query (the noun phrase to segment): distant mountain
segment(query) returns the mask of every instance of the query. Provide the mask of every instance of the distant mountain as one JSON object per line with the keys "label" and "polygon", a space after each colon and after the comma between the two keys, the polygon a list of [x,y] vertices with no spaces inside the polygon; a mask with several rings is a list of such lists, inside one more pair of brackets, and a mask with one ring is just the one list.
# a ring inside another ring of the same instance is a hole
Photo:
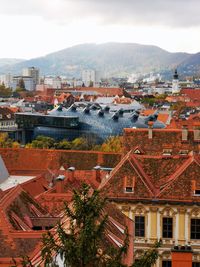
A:
{"label": "distant mountain", "polygon": [[197,54],[192,55],[188,58],[181,63],[183,64],[180,64],[179,69],[183,74],[191,76],[191,75],[195,76],[196,75],[200,75],[200,53],[195,53]]}
{"label": "distant mountain", "polygon": [[[16,64],[4,66],[0,65],[0,73],[4,72],[9,72],[17,74],[21,73],[22,68],[34,66],[40,68],[41,74],[48,75],[66,75],[69,77],[80,77],[82,69],[95,69],[103,72],[107,76],[122,76],[136,72],[141,72],[143,73],[153,71],[162,71],[160,72],[168,71],[178,66],[182,66],[183,62],[188,67],[191,61],[195,63],[196,55],[185,53],[171,53],[158,47],[150,45],[145,45],[129,43],[108,43],[104,44],[84,44],[75,46],[53,53],[49,54],[44,57],[36,58],[29,60],[20,62]],[[200,62],[198,58],[196,62]]]}
{"label": "distant mountain", "polygon": [[0,67],[3,67],[4,65],[4,67],[16,64],[21,62],[25,60],[24,59],[20,59],[6,58],[0,58]]}

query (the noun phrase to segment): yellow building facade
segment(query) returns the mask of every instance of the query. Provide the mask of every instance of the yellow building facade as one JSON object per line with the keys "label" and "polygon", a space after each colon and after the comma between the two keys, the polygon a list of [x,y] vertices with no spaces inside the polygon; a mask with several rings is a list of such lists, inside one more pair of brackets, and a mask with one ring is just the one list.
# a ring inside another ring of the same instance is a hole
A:
{"label": "yellow building facade", "polygon": [[[156,267],[161,267],[165,266],[162,262],[171,261],[171,250],[175,245],[188,246],[192,246],[193,252],[193,262],[200,262],[200,239],[195,239],[191,238],[191,220],[194,219],[200,220],[200,206],[170,205],[171,204],[160,205],[144,204],[140,202],[138,203],[130,204],[128,203],[118,204],[118,206],[127,217],[131,218],[135,222],[137,217],[144,217],[144,236],[138,236],[135,232],[134,251],[135,259],[139,258],[142,253],[151,246],[153,245],[156,240],[162,239],[162,246],[159,250],[159,258],[157,262]],[[163,237],[163,218],[171,218],[173,223],[172,224],[172,237],[170,238]]]}

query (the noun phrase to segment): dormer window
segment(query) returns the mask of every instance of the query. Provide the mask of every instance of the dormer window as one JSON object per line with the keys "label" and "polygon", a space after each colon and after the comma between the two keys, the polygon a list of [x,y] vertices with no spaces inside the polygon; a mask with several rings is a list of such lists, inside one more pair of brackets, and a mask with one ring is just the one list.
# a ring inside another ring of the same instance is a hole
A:
{"label": "dormer window", "polygon": [[135,184],[135,177],[129,177],[125,176],[124,179],[124,192],[127,193],[132,193],[134,192]]}
{"label": "dormer window", "polygon": [[200,189],[196,189],[194,192],[194,195],[199,196],[200,196]]}
{"label": "dormer window", "polygon": [[188,155],[188,152],[190,151],[186,150],[180,150],[179,155]]}
{"label": "dormer window", "polygon": [[163,153],[161,153],[165,156],[171,156],[172,154],[172,149],[163,149]]}
{"label": "dormer window", "polygon": [[133,192],[133,187],[126,187],[125,190],[125,192],[129,192],[129,193]]}
{"label": "dormer window", "polygon": [[194,180],[192,180],[192,187],[193,195],[196,196],[200,196],[200,187],[198,187],[196,181]]}
{"label": "dormer window", "polygon": [[140,150],[138,149],[137,149],[133,152],[136,154],[141,154]]}

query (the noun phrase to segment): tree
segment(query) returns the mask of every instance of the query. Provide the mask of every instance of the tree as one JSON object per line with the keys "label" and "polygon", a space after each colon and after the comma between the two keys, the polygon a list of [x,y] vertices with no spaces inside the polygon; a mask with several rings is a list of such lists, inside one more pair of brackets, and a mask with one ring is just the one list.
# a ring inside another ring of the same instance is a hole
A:
{"label": "tree", "polygon": [[67,140],[63,140],[58,143],[55,143],[55,148],[58,149],[63,149],[70,150],[72,145],[71,142],[70,142]]}
{"label": "tree", "polygon": [[144,252],[142,256],[136,261],[135,262],[132,267],[152,267],[156,262],[159,256],[158,252],[158,248],[160,247],[162,243],[161,240],[160,241],[156,241],[153,247],[150,249]]}
{"label": "tree", "polygon": [[88,139],[83,137],[78,138],[74,139],[71,143],[72,144],[71,149],[74,150],[90,150],[91,148],[88,142]]}
{"label": "tree", "polygon": [[1,84],[0,87],[0,97],[10,97],[12,94],[12,90],[10,88],[6,88],[4,84]]}
{"label": "tree", "polygon": [[36,148],[44,148],[42,149],[46,148],[44,149],[54,148],[54,146],[55,140],[53,138],[45,136],[39,135],[36,139],[32,141],[31,145],[29,145],[29,147]]}
{"label": "tree", "polygon": [[66,205],[65,208],[65,212],[69,222],[68,226],[61,223],[57,226],[56,235],[49,232],[45,235],[43,243],[42,254],[44,260],[45,266],[58,266],[56,260],[59,256],[62,260],[62,266],[67,267],[120,267],[124,266],[121,262],[123,256],[127,249],[128,243],[126,238],[123,246],[117,250],[113,247],[109,248],[104,246],[105,241],[103,237],[107,220],[107,215],[104,215],[103,210],[106,204],[106,199],[101,197],[98,190],[93,191],[87,184],[83,184],[80,190],[74,190],[73,201],[73,205],[70,207]]}
{"label": "tree", "polygon": [[0,147],[3,148],[18,148],[20,146],[18,142],[12,142],[14,141],[10,138],[9,137],[7,133],[0,133]]}
{"label": "tree", "polygon": [[105,152],[116,152],[121,153],[123,148],[122,141],[122,137],[118,136],[113,136],[109,137],[102,145],[101,144],[100,151]]}
{"label": "tree", "polygon": [[[17,87],[23,90],[25,90],[25,84],[23,78],[20,78],[18,82]],[[16,90],[17,92],[17,89]]]}

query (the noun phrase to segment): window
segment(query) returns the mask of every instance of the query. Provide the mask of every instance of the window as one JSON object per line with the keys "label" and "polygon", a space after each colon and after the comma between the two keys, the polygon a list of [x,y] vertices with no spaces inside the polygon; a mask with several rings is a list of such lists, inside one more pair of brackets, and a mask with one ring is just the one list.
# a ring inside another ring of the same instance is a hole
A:
{"label": "window", "polygon": [[194,191],[194,195],[200,195],[200,189],[198,189]]}
{"label": "window", "polygon": [[34,226],[33,225],[32,230],[42,230],[42,227],[40,226]]}
{"label": "window", "polygon": [[140,237],[144,237],[145,235],[145,217],[143,216],[135,216],[135,236]]}
{"label": "window", "polygon": [[193,262],[192,265],[192,267],[200,267],[200,262]]}
{"label": "window", "polygon": [[191,219],[191,239],[200,239],[200,219]]}
{"label": "window", "polygon": [[133,188],[131,187],[126,187],[125,190],[125,192],[133,192]]}
{"label": "window", "polygon": [[162,261],[162,267],[171,267],[172,265],[171,261],[164,261],[166,260]]}
{"label": "window", "polygon": [[180,150],[179,154],[182,155],[188,155],[188,150]]}
{"label": "window", "polygon": [[163,149],[163,155],[169,156],[172,155],[172,149]]}
{"label": "window", "polygon": [[164,217],[163,220],[163,238],[172,238],[173,236],[173,218],[168,217]]}

